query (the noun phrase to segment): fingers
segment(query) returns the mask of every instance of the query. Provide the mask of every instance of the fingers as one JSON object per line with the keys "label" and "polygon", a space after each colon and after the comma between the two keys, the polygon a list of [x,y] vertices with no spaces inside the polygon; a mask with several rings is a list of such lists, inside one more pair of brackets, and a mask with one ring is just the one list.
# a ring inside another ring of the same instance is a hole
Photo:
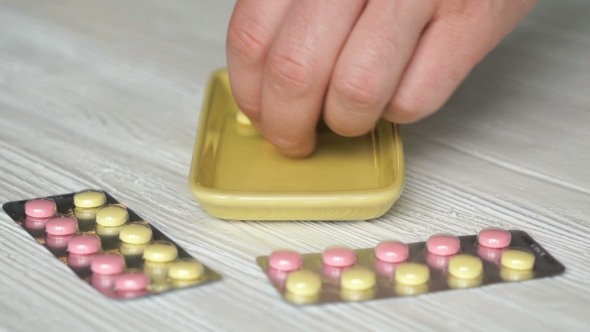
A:
{"label": "fingers", "polygon": [[339,58],[332,77],[326,101],[324,117],[326,122],[335,132],[345,136],[356,136],[364,134],[372,130],[392,96],[424,28],[434,13],[435,2],[430,0],[408,1],[375,0],[369,2],[346,44]]}
{"label": "fingers", "polygon": [[264,72],[262,98],[262,130],[267,139],[285,154],[292,157],[301,157],[309,155],[314,149],[316,137],[315,130],[322,106],[325,93],[335,61],[365,3],[365,0],[298,0],[293,2],[268,55],[267,62]]}
{"label": "fingers", "polygon": [[492,2],[469,1],[461,8],[442,8],[441,15],[435,17],[423,35],[413,57],[389,106],[382,116],[387,120],[398,123],[411,123],[430,115],[442,107],[478,62],[500,42],[534,6],[537,1],[513,1],[500,0]]}
{"label": "fingers", "polygon": [[260,118],[262,82],[263,72],[270,46],[292,0],[238,0],[229,27],[227,42],[227,57],[230,85],[236,101],[238,105],[253,122],[257,123]]}

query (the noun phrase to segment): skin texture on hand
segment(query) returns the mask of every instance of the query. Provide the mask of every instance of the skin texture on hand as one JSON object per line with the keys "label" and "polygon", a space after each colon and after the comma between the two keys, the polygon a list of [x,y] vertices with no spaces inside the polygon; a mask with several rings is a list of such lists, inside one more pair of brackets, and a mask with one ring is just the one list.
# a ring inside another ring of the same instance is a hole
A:
{"label": "skin texture on hand", "polygon": [[402,124],[415,122],[435,112],[442,107],[470,72],[536,5],[536,0],[269,0],[238,0],[230,23],[227,41],[228,66],[231,88],[238,105],[268,140],[286,155],[292,157],[304,157],[313,152],[316,142],[316,125],[321,116],[332,130],[343,136],[359,136],[371,131],[380,118]]}

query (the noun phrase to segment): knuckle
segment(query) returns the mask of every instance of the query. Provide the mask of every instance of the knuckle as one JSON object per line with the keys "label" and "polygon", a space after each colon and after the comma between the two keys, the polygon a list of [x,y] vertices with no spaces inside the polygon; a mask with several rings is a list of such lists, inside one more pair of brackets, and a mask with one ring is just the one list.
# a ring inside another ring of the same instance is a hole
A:
{"label": "knuckle", "polygon": [[365,69],[361,69],[354,72],[350,72],[340,79],[334,80],[334,90],[340,99],[341,98],[353,109],[360,109],[364,110],[368,108],[372,108],[378,106],[383,98],[381,94],[382,87],[375,74]]}
{"label": "knuckle", "polygon": [[429,113],[429,108],[426,100],[415,96],[404,94],[406,95],[398,95],[392,100],[388,113],[394,115],[396,121],[403,124],[407,123],[411,123],[417,121],[422,118],[425,114]]}
{"label": "knuckle", "polygon": [[269,58],[268,65],[268,79],[275,89],[286,95],[294,97],[300,96],[306,93],[312,89],[314,78],[314,71],[309,58],[305,56],[294,53],[288,54],[276,53]]}
{"label": "knuckle", "polygon": [[259,24],[255,23],[252,20],[238,19],[237,22],[232,22],[228,31],[227,48],[230,53],[242,58],[243,61],[249,64],[258,64],[263,63],[269,51],[268,38],[263,37],[267,35],[264,28]]}

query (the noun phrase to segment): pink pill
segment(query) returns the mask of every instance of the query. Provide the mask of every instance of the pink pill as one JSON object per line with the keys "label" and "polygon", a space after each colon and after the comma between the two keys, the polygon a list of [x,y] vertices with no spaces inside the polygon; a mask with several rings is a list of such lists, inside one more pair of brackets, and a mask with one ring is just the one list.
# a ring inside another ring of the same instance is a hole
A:
{"label": "pink pill", "polygon": [[448,256],[457,254],[460,250],[460,241],[456,236],[444,234],[438,234],[440,235],[435,235],[429,238],[427,242],[427,248],[428,252],[437,255],[444,256]]}
{"label": "pink pill", "polygon": [[437,255],[429,253],[426,258],[427,264],[431,267],[440,270],[445,270],[448,266],[451,256],[445,256]]}
{"label": "pink pill", "polygon": [[50,218],[38,218],[34,217],[26,216],[25,221],[25,226],[27,229],[36,230],[44,230],[47,222]]}
{"label": "pink pill", "polygon": [[488,228],[481,230],[478,236],[478,241],[480,245],[490,248],[505,248],[509,246],[511,241],[511,233],[506,230],[498,228]]}
{"label": "pink pill", "polygon": [[129,292],[140,291],[144,290],[148,287],[149,283],[149,278],[146,274],[137,272],[131,273],[126,273],[119,275],[116,279],[114,288],[118,291],[123,292]]}
{"label": "pink pill", "polygon": [[123,272],[125,267],[125,262],[123,257],[119,255],[113,254],[102,254],[100,255],[96,255],[92,261],[91,266],[91,271],[96,274],[103,275],[114,275],[119,274]]}
{"label": "pink pill", "polygon": [[322,266],[322,274],[328,278],[329,278],[338,282],[340,281],[342,273],[344,273],[347,269],[348,268],[339,267],[335,267],[327,265]]}
{"label": "pink pill", "polygon": [[378,259],[375,263],[374,270],[380,275],[391,278],[395,277],[395,273],[396,269],[400,264],[398,263],[392,263],[386,262],[379,260]]}
{"label": "pink pill", "polygon": [[279,250],[271,253],[269,259],[269,263],[270,267],[276,270],[283,271],[293,271],[297,270],[301,268],[303,264],[303,260],[302,255],[294,251],[286,250]]}
{"label": "pink pill", "polygon": [[355,252],[351,249],[346,247],[332,247],[324,250],[322,254],[323,263],[330,266],[337,267],[346,267],[354,265],[356,261],[356,256]]}
{"label": "pink pill", "polygon": [[53,217],[57,212],[56,204],[54,201],[47,199],[37,199],[33,200],[25,202],[25,215],[38,218],[46,218]]}
{"label": "pink pill", "polygon": [[48,247],[57,248],[67,248],[68,241],[71,239],[72,235],[54,235],[48,234],[46,237],[46,244]]}
{"label": "pink pill", "polygon": [[100,250],[101,246],[100,237],[93,235],[76,235],[71,238],[68,243],[68,252],[75,254],[83,255],[87,255],[96,253]]}
{"label": "pink pill", "polygon": [[386,241],[379,243],[375,249],[375,253],[378,260],[390,263],[399,263],[404,261],[408,259],[409,253],[409,249],[407,245],[401,242],[395,241]]}
{"label": "pink pill", "polygon": [[146,290],[140,290],[138,291],[118,291],[116,297],[120,299],[129,299],[141,297],[150,294],[150,292]]}
{"label": "pink pill", "polygon": [[501,260],[502,253],[508,249],[506,248],[490,248],[483,246],[479,246],[477,249],[478,255],[483,259],[494,263],[495,264],[500,264]]}
{"label": "pink pill", "polygon": [[94,255],[82,255],[70,253],[68,256],[68,265],[72,267],[89,267],[91,264],[91,262],[94,257]]}
{"label": "pink pill", "polygon": [[46,226],[45,225],[47,234],[54,235],[70,235],[76,233],[78,229],[78,223],[76,219],[68,217],[55,217],[57,218],[52,218],[47,221]]}
{"label": "pink pill", "polygon": [[276,284],[280,286],[283,286],[289,273],[290,272],[284,271],[282,271],[271,268],[270,267],[267,271],[267,276]]}
{"label": "pink pill", "polygon": [[104,295],[111,298],[115,298],[116,294],[113,288],[116,278],[116,276],[106,275],[101,275],[93,274],[90,279],[90,284],[97,290]]}

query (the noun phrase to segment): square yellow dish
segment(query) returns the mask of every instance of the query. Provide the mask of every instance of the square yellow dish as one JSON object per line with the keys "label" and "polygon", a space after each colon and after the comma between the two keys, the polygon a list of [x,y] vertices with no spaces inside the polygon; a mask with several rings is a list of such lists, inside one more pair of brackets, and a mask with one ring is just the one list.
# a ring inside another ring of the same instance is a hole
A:
{"label": "square yellow dish", "polygon": [[365,220],[379,217],[386,213],[402,193],[405,179],[403,151],[397,125],[383,121],[379,122],[374,131],[361,137],[350,138],[339,136],[324,126],[318,127],[318,147],[310,157],[303,159],[291,159],[282,155],[251,126],[242,120],[240,111],[232,96],[226,69],[212,73],[204,100],[189,177],[189,183],[192,193],[205,211],[217,218],[239,220]]}

